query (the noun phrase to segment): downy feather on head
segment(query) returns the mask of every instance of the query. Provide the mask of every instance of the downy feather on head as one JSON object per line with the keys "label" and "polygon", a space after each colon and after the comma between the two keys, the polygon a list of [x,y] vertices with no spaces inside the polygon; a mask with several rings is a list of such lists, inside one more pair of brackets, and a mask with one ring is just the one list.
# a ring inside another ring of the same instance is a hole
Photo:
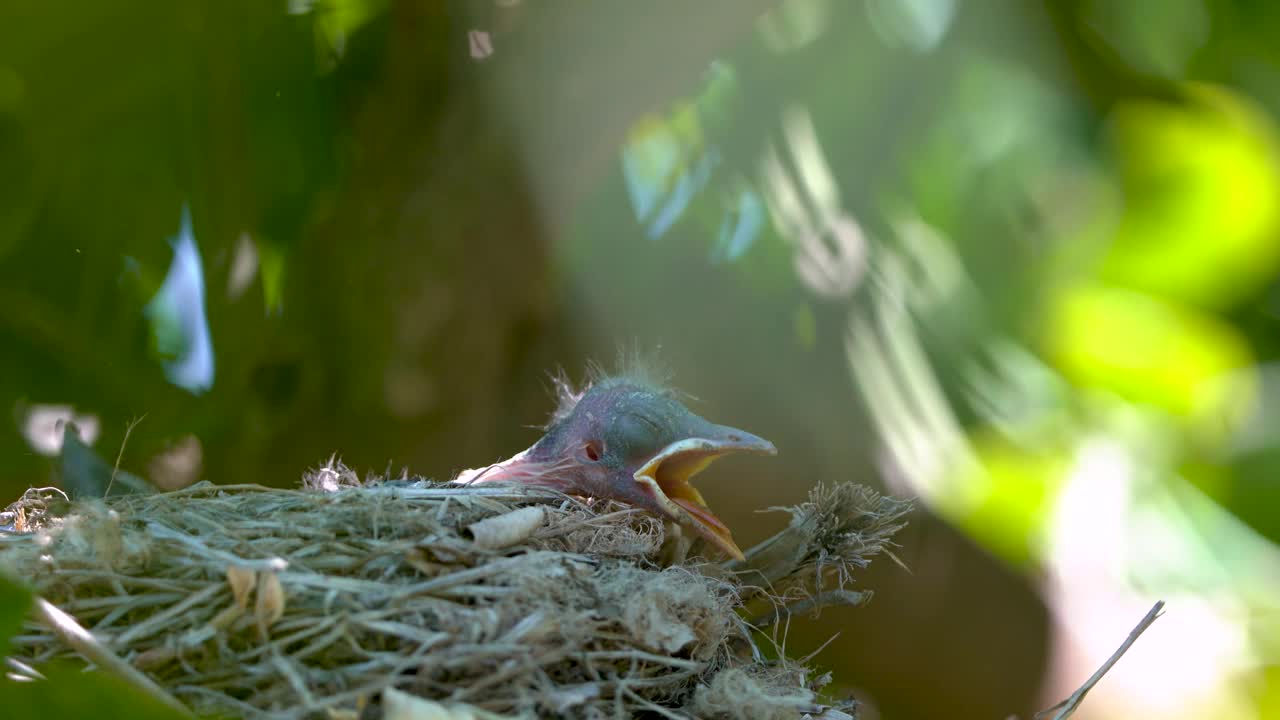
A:
{"label": "downy feather on head", "polygon": [[549,429],[570,415],[583,396],[594,387],[604,388],[621,385],[636,385],[667,396],[686,395],[669,386],[673,373],[669,365],[661,356],[661,347],[650,350],[642,350],[637,344],[629,348],[619,345],[615,361],[615,369],[611,374],[599,362],[588,360],[586,371],[586,380],[580,388],[576,388],[563,368],[559,368],[549,375],[557,405],[543,428]]}

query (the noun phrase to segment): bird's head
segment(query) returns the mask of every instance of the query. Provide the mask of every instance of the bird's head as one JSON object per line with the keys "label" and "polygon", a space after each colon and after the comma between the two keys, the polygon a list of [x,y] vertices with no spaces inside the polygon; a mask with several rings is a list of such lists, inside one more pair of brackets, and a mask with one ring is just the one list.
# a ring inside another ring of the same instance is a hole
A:
{"label": "bird's head", "polygon": [[739,429],[712,423],[689,410],[671,391],[626,377],[599,380],[582,393],[562,393],[562,404],[543,438],[525,452],[475,477],[479,480],[512,480],[559,488],[565,491],[629,503],[691,527],[717,547],[739,560],[743,556],[724,523],[709,510],[703,497],[689,480],[718,458],[731,453],[776,454],[771,442]]}

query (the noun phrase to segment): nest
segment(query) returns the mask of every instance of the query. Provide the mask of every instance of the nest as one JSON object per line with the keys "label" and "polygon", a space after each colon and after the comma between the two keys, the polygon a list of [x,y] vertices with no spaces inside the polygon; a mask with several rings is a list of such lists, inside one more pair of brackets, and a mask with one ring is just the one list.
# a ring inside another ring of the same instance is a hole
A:
{"label": "nest", "polygon": [[400,717],[706,717],[751,718],[849,717],[853,703],[820,700],[819,689],[830,678],[786,657],[773,631],[789,616],[833,604],[859,604],[870,597],[849,587],[850,573],[887,548],[909,505],[851,484],[816,489],[808,502],[791,509],[790,527],[747,552],[746,562],[713,563],[696,555],[697,547],[675,527],[633,509],[514,486],[467,487],[424,481],[362,480],[332,461],[294,490],[203,483],[175,492],[67,504],[55,491],[31,491],[9,509],[19,532],[0,534],[0,569],[25,580],[39,596],[38,611],[12,643],[10,665],[37,674],[44,663],[67,659],[120,675],[195,712],[273,718],[333,718]]}

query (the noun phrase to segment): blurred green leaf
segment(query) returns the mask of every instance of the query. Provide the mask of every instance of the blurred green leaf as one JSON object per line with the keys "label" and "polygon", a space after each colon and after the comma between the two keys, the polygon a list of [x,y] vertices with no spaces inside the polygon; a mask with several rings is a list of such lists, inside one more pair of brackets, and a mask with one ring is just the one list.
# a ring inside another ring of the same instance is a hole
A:
{"label": "blurred green leaf", "polygon": [[1264,668],[1261,674],[1261,681],[1255,687],[1257,718],[1273,718],[1280,717],[1280,666],[1271,665]]}
{"label": "blurred green leaf", "polygon": [[958,64],[939,111],[939,119],[911,149],[911,163],[908,169],[915,214],[952,236],[963,228],[981,226],[984,221],[997,218],[1016,219],[1024,210],[1029,194],[1037,184],[1072,165],[1075,151],[1070,105],[1058,91],[1022,66],[976,54]]}
{"label": "blurred green leaf", "polygon": [[[340,57],[344,52],[350,37],[371,21],[386,11],[390,4],[389,0],[293,0],[291,4],[299,9],[309,9],[317,16],[314,29],[317,47],[321,53]],[[331,70],[333,65],[325,62],[322,55],[322,64]]]}
{"label": "blurred green leaf", "polygon": [[65,665],[38,667],[46,679],[18,682],[6,679],[0,680],[0,693],[6,707],[12,709],[21,708],[33,718],[92,718],[96,720],[175,720],[189,717],[166,706],[150,696],[114,678],[98,672],[87,672]]}
{"label": "blurred green leaf", "polygon": [[1109,0],[1093,0],[1083,5],[1081,15],[1086,27],[1137,70],[1177,79],[1183,75],[1191,56],[1208,40],[1210,19],[1202,0],[1128,0],[1124,2]]}
{"label": "blurred green leaf", "polygon": [[0,658],[7,654],[9,639],[18,632],[29,609],[31,602],[31,595],[24,587],[0,573]]}
{"label": "blurred green leaf", "polygon": [[782,54],[798,50],[808,45],[818,38],[829,25],[829,17],[832,11],[830,0],[785,0],[757,20],[756,29],[764,46],[774,53]]}
{"label": "blurred green leaf", "polygon": [[793,323],[796,340],[801,347],[808,351],[812,351],[816,348],[818,331],[817,320],[812,308],[808,303],[797,305],[793,315]]}
{"label": "blurred green leaf", "polygon": [[1106,390],[1130,401],[1157,407],[1210,434],[1210,439],[1242,421],[1253,393],[1246,385],[1251,375],[1235,372],[1252,366],[1252,356],[1246,341],[1231,325],[1193,309],[1137,292],[1100,286],[1086,286],[1064,291],[1053,300],[1048,322],[1047,353],[1065,375],[1078,385]]}
{"label": "blurred green leaf", "polygon": [[1115,240],[1104,262],[1102,276],[1108,281],[1210,308],[1225,308],[1256,292],[1273,277],[1280,263],[1280,175],[1274,126],[1261,110],[1225,89],[1197,86],[1190,89],[1191,102],[1184,106],[1152,101],[1133,101],[1121,107],[1111,119],[1111,141],[1118,160],[1125,205]]}
{"label": "blurred green leaf", "polygon": [[1030,566],[1040,560],[1040,544],[1052,507],[1052,499],[1059,488],[1069,466],[1070,456],[1066,453],[1056,453],[1042,447],[1024,448],[993,432],[980,430],[972,439],[978,463],[962,479],[967,506],[959,509],[958,524],[974,539],[1007,562],[1017,566]]}
{"label": "blurred green leaf", "polygon": [[268,241],[259,240],[257,244],[264,297],[264,305],[268,314],[278,314],[283,312],[283,305],[286,264],[286,249],[279,244]]}

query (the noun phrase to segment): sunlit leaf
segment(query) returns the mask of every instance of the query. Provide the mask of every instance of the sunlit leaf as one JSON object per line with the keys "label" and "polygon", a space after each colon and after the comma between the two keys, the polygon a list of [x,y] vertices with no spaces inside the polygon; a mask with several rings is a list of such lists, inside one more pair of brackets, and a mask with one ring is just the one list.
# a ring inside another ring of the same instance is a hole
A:
{"label": "sunlit leaf", "polygon": [[958,481],[965,486],[965,507],[952,505],[953,519],[974,539],[1007,562],[1021,566],[1034,565],[1039,559],[1040,546],[1052,509],[1052,500],[1065,477],[1069,464],[1067,454],[1043,448],[1023,448],[992,432],[979,432],[972,440],[977,463]]}
{"label": "sunlit leaf", "polygon": [[1247,386],[1250,374],[1234,372],[1252,366],[1250,347],[1233,327],[1209,315],[1139,292],[1095,286],[1066,290],[1054,299],[1047,328],[1048,355],[1065,375],[1079,385],[1104,389],[1133,402],[1155,406],[1206,431],[1221,431],[1240,422],[1253,392]]}
{"label": "sunlit leaf", "polygon": [[[1271,718],[1280,717],[1280,665],[1268,665],[1261,673],[1261,682],[1255,686],[1257,718]],[[1273,654],[1271,658],[1273,659],[1278,656]]]}
{"label": "sunlit leaf", "polygon": [[389,0],[290,0],[289,9],[292,14],[314,13],[316,21],[314,26],[317,46],[338,59],[344,54],[349,38],[361,28],[387,9],[390,5]]}
{"label": "sunlit leaf", "polygon": [[760,235],[763,228],[765,213],[764,203],[754,189],[744,183],[735,188],[731,198],[726,201],[727,206],[723,209],[716,238],[711,253],[712,262],[732,262],[738,260],[751,246]]}
{"label": "sunlit leaf", "polygon": [[[637,219],[645,226],[648,236],[653,239],[661,238],[681,219],[707,186],[722,157],[709,136],[715,131],[728,129],[733,123],[732,106],[738,94],[736,73],[731,65],[718,61],[712,63],[702,90],[697,96],[674,103],[667,112],[646,114],[635,122],[621,151],[622,168],[628,194]],[[751,205],[759,202],[749,188],[732,187],[725,192],[734,196],[735,204],[720,210],[724,218],[721,231],[725,253],[749,243],[758,231],[759,223],[755,218],[759,210]]]}
{"label": "sunlit leaf", "polygon": [[1193,102],[1185,106],[1149,101],[1134,101],[1122,107],[1112,118],[1111,135],[1119,166],[1126,205],[1114,243],[1104,263],[1103,276],[1112,282],[1212,308],[1226,307],[1255,292],[1273,277],[1280,263],[1280,172],[1274,127],[1260,109],[1224,90],[1201,86],[1192,89]]}
{"label": "sunlit leaf", "polygon": [[644,223],[651,238],[661,237],[675,223],[707,181],[715,162],[714,156],[705,153],[701,127],[695,108],[689,103],[680,105],[669,117],[647,116],[635,125],[622,152],[622,165],[627,187],[637,219]]}
{"label": "sunlit leaf", "polygon": [[285,248],[276,243],[259,240],[257,246],[263,289],[264,303],[267,314],[278,314],[283,311],[284,282],[286,266]]}

